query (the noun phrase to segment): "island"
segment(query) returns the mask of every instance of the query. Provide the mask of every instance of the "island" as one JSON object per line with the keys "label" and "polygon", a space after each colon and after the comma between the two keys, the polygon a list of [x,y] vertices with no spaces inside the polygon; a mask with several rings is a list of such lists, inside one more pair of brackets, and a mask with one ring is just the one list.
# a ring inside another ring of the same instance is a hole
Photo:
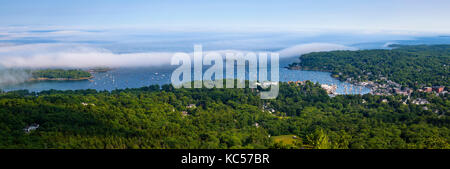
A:
{"label": "island", "polygon": [[89,69],[88,72],[93,73],[103,73],[113,70],[112,68],[106,67],[96,67]]}
{"label": "island", "polygon": [[31,77],[28,81],[50,81],[52,80],[59,81],[74,80],[72,81],[83,80],[88,80],[93,78],[93,76],[90,72],[79,69],[45,69],[41,70],[35,70],[31,71]]}

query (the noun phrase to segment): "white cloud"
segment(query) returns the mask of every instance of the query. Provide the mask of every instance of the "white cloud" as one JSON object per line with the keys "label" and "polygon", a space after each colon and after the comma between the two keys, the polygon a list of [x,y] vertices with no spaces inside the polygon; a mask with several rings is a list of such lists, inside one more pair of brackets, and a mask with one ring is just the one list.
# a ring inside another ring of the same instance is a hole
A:
{"label": "white cloud", "polygon": [[388,42],[384,44],[383,47],[386,48],[390,46],[390,45],[397,44],[396,42]]}
{"label": "white cloud", "polygon": [[68,44],[31,44],[29,45],[24,45],[0,47],[0,65],[7,67],[30,67],[34,68],[43,67],[82,67],[105,66],[119,67],[122,66],[156,66],[170,63],[170,59],[173,53],[167,52],[132,53],[122,54],[116,54],[104,49],[80,45]]}
{"label": "white cloud", "polygon": [[[120,54],[114,53],[106,49],[77,44],[26,44],[28,45],[0,46],[0,65],[8,68],[15,67],[28,67],[32,68],[51,67],[79,67],[79,68],[100,66],[119,67],[142,66],[161,66],[170,64],[171,57],[173,56],[174,52],[156,52],[134,53],[128,53]],[[341,45],[325,43],[312,43],[293,46],[279,51],[281,57],[296,57],[302,54],[321,51],[344,50],[356,50],[356,48],[349,47]],[[234,53],[241,52],[245,54],[250,51],[234,50],[217,50],[213,52],[219,52],[223,57],[227,53]],[[213,51],[204,51],[205,56],[207,52],[211,52]]]}
{"label": "white cloud", "polygon": [[280,55],[280,57],[297,57],[303,54],[314,52],[328,51],[341,50],[357,50],[357,48],[336,44],[326,43],[309,43],[307,44],[302,44],[293,46],[279,51]]}

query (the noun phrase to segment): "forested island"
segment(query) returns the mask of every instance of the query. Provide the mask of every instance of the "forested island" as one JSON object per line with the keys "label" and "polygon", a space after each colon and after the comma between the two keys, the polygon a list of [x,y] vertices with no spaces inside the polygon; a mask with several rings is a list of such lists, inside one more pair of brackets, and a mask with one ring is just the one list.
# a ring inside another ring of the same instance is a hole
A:
{"label": "forested island", "polygon": [[406,96],[348,95],[330,96],[317,84],[307,81],[301,85],[284,83],[280,83],[280,94],[276,100],[261,100],[256,89],[175,89],[170,85],[154,85],[137,89],[122,89],[109,92],[92,90],[60,91],[53,90],[36,93],[25,91],[16,91],[0,94],[0,148],[148,148],[152,149],[169,148],[209,149],[214,148],[243,148],[247,149],[260,148],[293,148],[297,149],[320,148],[349,149],[396,148],[429,149],[434,148],[450,148],[449,111],[450,105],[447,94],[437,96],[429,93],[418,93],[410,98],[425,98],[430,102],[425,104],[417,104],[406,100]]}
{"label": "forested island", "polygon": [[70,70],[62,69],[44,69],[42,70],[32,70],[31,73],[31,77],[29,81],[35,81],[56,80],[87,80],[93,78],[92,74],[90,72],[79,69],[68,69]]}

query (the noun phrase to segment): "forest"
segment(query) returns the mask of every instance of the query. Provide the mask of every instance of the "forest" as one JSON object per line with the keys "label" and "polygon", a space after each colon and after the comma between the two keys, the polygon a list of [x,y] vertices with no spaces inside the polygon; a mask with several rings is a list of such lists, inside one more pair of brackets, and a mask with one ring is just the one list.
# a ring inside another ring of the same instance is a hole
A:
{"label": "forest", "polygon": [[[448,94],[440,95],[418,93],[411,98],[426,98],[431,103],[424,105],[418,105],[403,101],[406,96],[347,95],[331,97],[317,84],[308,81],[302,85],[280,83],[280,95],[274,100],[260,100],[258,89],[209,89],[205,88],[193,89],[176,89],[169,85],[155,85],[134,89],[119,89],[111,91],[81,90],[29,92],[25,90],[8,92],[0,94],[0,148],[41,148],[84,149],[88,148],[101,149],[254,149],[417,149],[449,149],[450,126]],[[35,129],[26,131],[27,126],[38,125]]]}
{"label": "forest", "polygon": [[394,49],[386,50],[379,49],[373,50],[344,51],[318,52],[302,55],[299,62],[290,64],[290,67],[305,70],[318,70],[331,72],[333,77],[337,78],[343,81],[349,80],[358,82],[365,81],[376,81],[385,78],[400,84],[405,87],[410,87],[415,89],[427,86],[450,86],[449,76],[450,72],[449,66],[450,62],[450,45],[414,45],[410,46],[398,45],[389,45]]}
{"label": "forest", "polygon": [[36,79],[40,78],[55,79],[76,79],[89,78],[92,76],[89,72],[77,69],[72,69],[68,70],[62,69],[45,69],[41,70],[35,70],[31,71],[32,77],[32,78]]}
{"label": "forest", "polygon": [[[0,148],[8,148],[115,149],[449,149],[450,131],[450,103],[447,92],[440,93],[414,92],[408,95],[329,95],[321,88],[320,84],[307,81],[301,84],[280,82],[280,90],[277,99],[262,100],[259,95],[263,89],[239,88],[222,89],[214,88],[176,89],[171,85],[154,85],[133,89],[117,89],[112,91],[80,90],[69,90],[65,91],[51,90],[36,92],[21,90],[0,93]],[[376,81],[385,78],[415,89],[425,86],[441,85],[449,87],[449,73],[450,45],[416,46],[393,45],[391,50],[372,50],[319,52],[302,55],[301,62],[291,64],[290,68],[297,67],[306,70],[318,70],[331,72],[333,76],[341,80]],[[74,78],[89,77],[90,73],[79,70],[41,70],[34,73],[34,77],[59,78]]]}

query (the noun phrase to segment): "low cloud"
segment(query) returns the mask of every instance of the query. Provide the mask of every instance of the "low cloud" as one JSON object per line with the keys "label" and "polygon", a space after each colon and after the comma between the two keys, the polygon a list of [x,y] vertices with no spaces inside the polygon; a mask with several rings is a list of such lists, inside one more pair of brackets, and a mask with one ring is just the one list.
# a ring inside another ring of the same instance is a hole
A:
{"label": "low cloud", "polygon": [[388,42],[383,45],[384,48],[388,48],[390,45],[397,44],[396,42]]}
{"label": "low cloud", "polygon": [[105,66],[117,67],[126,66],[156,66],[170,63],[170,59],[173,53],[169,52],[130,53],[122,54],[117,54],[105,49],[86,46],[82,45],[60,44],[32,44],[28,45],[24,45],[0,47],[0,64],[7,68],[16,67],[38,68],[47,67],[77,67],[82,68],[86,67]]}
{"label": "low cloud", "polygon": [[[86,45],[72,44],[28,44],[26,45],[14,45],[0,46],[0,65],[9,68],[19,67],[22,68],[34,68],[57,67],[73,67],[80,68],[101,66],[116,67],[151,66],[158,66],[169,65],[174,52],[156,52],[134,53],[124,53],[122,54],[114,53],[106,49]],[[278,51],[280,53],[280,57],[297,57],[306,53],[322,51],[343,50],[356,50],[356,48],[341,45],[325,43],[313,43],[309,44],[303,44],[294,46]],[[218,50],[214,51],[223,54],[231,52],[234,53],[239,52],[246,53],[249,51],[233,50]],[[204,51],[205,55],[208,51]]]}
{"label": "low cloud", "polygon": [[24,70],[20,69],[3,69],[1,66],[0,69],[0,87],[6,85],[16,84],[24,82],[28,80],[31,76],[32,75],[28,72]]}
{"label": "low cloud", "polygon": [[280,57],[298,57],[301,55],[313,52],[333,51],[338,50],[357,50],[357,48],[336,44],[326,43],[309,43],[307,44],[302,44],[293,46],[279,51],[280,55]]}

